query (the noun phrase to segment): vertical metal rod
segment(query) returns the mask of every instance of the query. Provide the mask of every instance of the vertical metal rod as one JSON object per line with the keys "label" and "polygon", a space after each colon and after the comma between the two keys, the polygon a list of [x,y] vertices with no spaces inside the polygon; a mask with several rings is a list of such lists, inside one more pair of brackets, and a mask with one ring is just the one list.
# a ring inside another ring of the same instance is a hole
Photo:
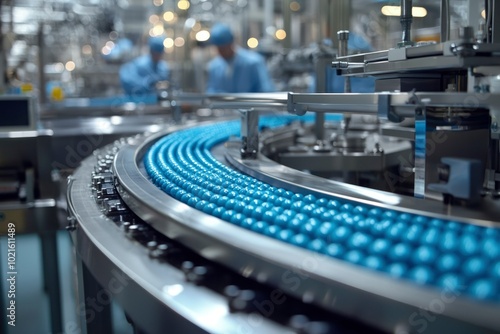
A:
{"label": "vertical metal rod", "polygon": [[[338,39],[339,43],[339,56],[348,56],[348,50],[349,30],[342,30],[337,32]],[[341,124],[342,128],[339,133],[346,135],[348,130],[349,124],[352,116],[346,114]],[[344,93],[351,93],[351,82],[349,76],[344,76]],[[348,175],[346,173],[344,176],[344,180],[347,180]]]}
{"label": "vertical metal rod", "polygon": [[43,30],[44,24],[40,23],[38,30],[37,38],[38,48],[38,63],[39,85],[39,94],[38,98],[41,105],[46,104],[47,100],[45,85],[46,87],[46,81],[44,69],[45,62],[44,53],[44,41]]}
{"label": "vertical metal rod", "polygon": [[111,311],[111,305],[99,305],[99,309],[95,309],[95,298],[103,289],[83,262],[77,255],[78,294],[78,301],[79,309],[82,308],[83,312],[80,312],[80,326],[81,332],[86,334],[99,333],[113,333],[113,329]]}
{"label": "vertical metal rod", "polygon": [[44,280],[44,284],[48,294],[50,306],[50,310],[51,328],[53,333],[61,333],[63,329],[62,318],[61,298],[60,293],[59,270],[58,262],[57,237],[56,231],[45,231],[40,235],[42,248],[42,257]]}
{"label": "vertical metal rod", "polygon": [[[491,152],[492,156],[494,171],[495,171],[495,176],[497,175],[496,174],[500,174],[500,144],[498,140],[495,140],[493,151]],[[500,183],[499,181],[495,181],[495,188],[494,195],[496,196],[500,195]]]}
{"label": "vertical metal rod", "polygon": [[500,172],[500,163],[499,154],[500,150],[499,141],[495,139],[490,139],[489,165],[488,167],[492,174],[491,180],[490,184],[487,184],[488,188],[490,188],[495,196],[499,192],[500,188],[500,182],[494,180],[496,174]]}
{"label": "vertical metal rod", "polygon": [[442,43],[448,41],[450,38],[450,15],[449,0],[441,0],[440,15],[440,21],[441,19],[440,25],[441,29],[440,34],[440,42]]}
{"label": "vertical metal rod", "polygon": [[291,48],[291,17],[290,0],[284,0],[282,4],[283,20],[283,28],[286,32],[286,36],[284,40],[283,41],[283,46],[286,50]]}
{"label": "vertical metal rod", "polygon": [[263,9],[264,12],[263,27],[262,26],[264,36],[267,36],[266,31],[267,27],[273,26],[274,8],[274,1],[272,0],[264,0]]}
{"label": "vertical metal rod", "polygon": [[329,25],[329,38],[331,38],[335,47],[338,47],[337,40],[335,37],[336,33],[341,30],[350,30],[351,6],[352,5],[350,0],[330,0]]}
{"label": "vertical metal rod", "polygon": [[[2,1],[0,0],[0,73],[5,73],[7,69],[6,50],[4,50],[4,33],[2,27],[3,26],[1,18],[2,18]],[[0,75],[0,94],[2,94],[6,91],[7,85],[6,79],[4,75]]]}
{"label": "vertical metal rod", "polygon": [[259,149],[259,130],[258,126],[259,120],[259,110],[247,109],[249,110],[240,109],[241,119],[241,134],[242,144],[240,154],[243,159],[256,159]]}
{"label": "vertical metal rod", "polygon": [[[334,47],[338,47],[338,39],[334,38],[334,35],[340,30],[348,31],[350,24],[350,20],[351,4],[349,0],[328,0],[327,4],[324,2],[321,3],[325,6],[320,7],[321,12],[319,14],[320,20],[326,14],[328,15],[326,22],[326,37],[331,40]],[[327,71],[331,64],[331,59],[318,59],[316,66],[316,92],[320,93],[327,92],[328,81]],[[324,113],[316,113],[314,129],[317,140],[321,142],[324,140],[325,132],[325,117]],[[350,92],[350,78],[344,82],[348,84],[348,89]],[[347,55],[347,41],[345,48],[346,48],[345,55]]]}
{"label": "vertical metal rod", "polygon": [[[348,54],[348,49],[349,31],[347,30],[342,30],[337,32],[338,39],[339,43],[339,56],[347,56]],[[350,77],[345,75],[344,80],[344,93],[350,93],[351,91],[351,84]]]}
{"label": "vertical metal rod", "polygon": [[490,43],[500,43],[500,6],[499,6],[497,1],[490,0],[490,5],[491,17],[490,21],[491,31]]}
{"label": "vertical metal rod", "polygon": [[464,24],[464,26],[469,26],[473,28],[475,32],[479,29],[481,20],[481,12],[483,0],[468,0],[468,5],[466,9],[467,13],[467,22],[462,24]]}
{"label": "vertical metal rod", "polygon": [[415,170],[414,179],[414,197],[419,198],[425,198],[426,178],[426,141],[427,137],[426,124],[426,118],[425,111],[422,107],[416,111],[415,118],[415,136],[414,159]]}
{"label": "vertical metal rod", "polygon": [[402,28],[402,41],[397,46],[402,47],[408,46],[413,44],[411,40],[411,35],[412,13],[412,0],[401,0],[401,16],[400,20]]}
{"label": "vertical metal rod", "polygon": [[328,30],[329,15],[328,17],[329,11],[329,4],[327,0],[319,0],[319,4],[317,8],[316,17],[318,17],[318,22],[319,30],[318,39],[321,40],[327,38],[331,39],[331,35],[330,37]]}
{"label": "vertical metal rod", "polygon": [[[322,55],[316,59],[315,69],[316,79],[316,93],[323,93],[327,92],[327,81],[328,77],[327,72],[331,64],[332,58]],[[314,133],[315,133],[317,141],[323,141],[325,136],[325,113],[320,112],[316,112],[315,115]]]}

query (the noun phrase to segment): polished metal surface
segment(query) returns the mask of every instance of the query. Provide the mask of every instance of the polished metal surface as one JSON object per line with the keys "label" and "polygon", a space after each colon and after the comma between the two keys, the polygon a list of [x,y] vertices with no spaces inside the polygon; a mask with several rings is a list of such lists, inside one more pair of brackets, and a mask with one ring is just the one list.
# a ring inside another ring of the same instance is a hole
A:
{"label": "polished metal surface", "polygon": [[268,109],[275,107],[280,108],[284,108],[287,104],[288,99],[287,92],[276,92],[274,93],[244,93],[222,94],[212,94],[206,95],[209,107],[212,108],[241,109],[253,109],[261,107]]}
{"label": "polished metal surface", "polygon": [[[283,153],[279,154],[279,162],[284,165],[299,170],[307,170],[317,172],[336,172],[347,171],[352,172],[375,171],[392,166],[396,166],[399,164],[398,157],[401,154],[400,147],[392,147],[387,149],[383,154],[373,154],[353,153],[349,154],[335,153],[324,153],[320,155],[312,152],[297,152]],[[410,148],[409,143],[406,148]]]}
{"label": "polished metal surface", "polygon": [[[308,171],[313,174],[323,172],[322,177],[338,173],[370,171],[374,172],[381,171],[392,166],[398,166],[402,157],[410,156],[412,148],[410,142],[382,136],[379,135],[379,125],[374,123],[368,124],[351,122],[349,127],[345,125],[345,121],[330,122],[324,131],[327,139],[320,142],[314,137],[315,128],[302,127],[297,125],[280,131],[270,131],[260,134],[261,144],[260,152],[280,164],[299,170]],[[337,123],[340,129],[331,128]]]}
{"label": "polished metal surface", "polygon": [[305,190],[309,192],[329,196],[333,196],[385,208],[391,208],[401,211],[444,219],[449,219],[486,226],[500,228],[500,224],[497,221],[500,214],[500,202],[493,200],[487,199],[478,207],[468,209],[458,206],[444,205],[439,201],[427,199],[421,199],[375,190],[317,177],[279,164],[260,155],[258,160],[242,160],[235,149],[228,149],[226,156],[233,166],[249,175],[278,187],[285,187],[294,190]]}
{"label": "polished metal surface", "polygon": [[165,263],[148,258],[147,249],[137,242],[131,240],[109,219],[104,216],[97,205],[93,200],[89,201],[92,195],[89,184],[95,161],[92,156],[83,161],[82,165],[71,177],[68,189],[68,206],[70,218],[74,221],[76,227],[71,234],[78,256],[103,288],[110,293],[139,327],[148,333],[164,333],[167,329],[182,333],[251,333],[292,333],[285,328],[262,318],[256,323],[248,315],[230,312],[225,298],[210,290],[185,281],[182,271]]}
{"label": "polished metal surface", "polygon": [[287,92],[263,93],[255,93],[211,94],[193,93],[178,91],[180,92],[173,92],[164,97],[160,96],[159,98],[152,97],[147,102],[135,101],[131,98],[127,99],[123,97],[110,98],[103,102],[98,103],[89,98],[70,98],[60,103],[48,103],[41,106],[40,116],[47,128],[51,128],[52,121],[56,123],[66,118],[73,122],[75,117],[80,119],[118,117],[134,119],[136,117],[158,117],[162,118],[171,116],[172,112],[171,106],[162,104],[162,100],[165,99],[176,101],[176,105],[183,107],[183,112],[187,117],[191,114],[195,115],[197,108],[207,107],[216,108],[221,107],[226,108],[248,108],[261,105],[269,107],[273,105],[277,107],[286,106],[287,100]]}
{"label": "polished metal surface", "polygon": [[[302,93],[289,93],[288,106],[288,111],[295,114],[302,115],[309,111],[313,111],[339,113],[350,114],[348,113],[377,115],[380,117],[386,117],[389,112],[398,116],[414,118],[416,108],[424,108],[428,106],[443,107],[455,107],[484,108],[488,109],[495,106],[500,105],[500,94],[459,93],[417,92],[413,93],[358,93],[342,94],[312,93],[308,94]],[[388,104],[384,106],[384,98],[388,98]],[[383,105],[386,109],[380,109]],[[381,111],[386,113],[381,115]]]}
{"label": "polished metal surface", "polygon": [[441,20],[440,29],[440,42],[442,43],[448,41],[450,37],[450,23],[451,19],[450,14],[450,4],[449,0],[441,0],[440,7],[440,16]]}
{"label": "polished metal surface", "polygon": [[68,100],[66,104],[49,103],[41,106],[40,117],[42,121],[58,120],[66,118],[67,119],[73,119],[79,117],[100,117],[123,116],[146,115],[163,115],[169,113],[170,110],[157,104],[148,104],[132,102],[123,103],[119,100],[116,104],[110,103],[105,105],[95,106],[91,106],[89,99],[81,98],[73,98]]}
{"label": "polished metal surface", "polygon": [[[14,39],[29,45],[37,40],[38,71],[43,127],[52,129],[51,157],[42,157],[44,176],[55,170],[75,170],[68,187],[69,226],[79,262],[100,285],[93,293],[110,292],[137,326],[133,332],[164,333],[292,333],[291,328],[260,317],[257,326],[249,313],[232,311],[225,297],[204,286],[188,282],[183,271],[169,263],[153,259],[145,246],[132,238],[105,215],[89,185],[96,161],[94,156],[109,149],[116,153],[112,166],[119,196],[134,213],[160,233],[212,261],[261,286],[272,286],[303,302],[301,308],[318,306],[329,315],[340,314],[391,333],[500,333],[498,292],[494,290],[494,301],[481,301],[479,297],[423,285],[320,254],[246,230],[174,200],[150,181],[141,161],[148,150],[160,138],[193,126],[213,116],[236,116],[243,112],[242,142],[228,142],[215,148],[217,158],[227,165],[277,187],[360,203],[384,209],[495,228],[499,228],[500,203],[492,191],[475,207],[445,205],[439,200],[419,199],[320,178],[284,165],[328,173],[373,172],[372,180],[381,177],[385,168],[417,184],[415,194],[425,196],[426,173],[438,174],[437,166],[442,155],[463,151],[483,156],[486,151],[490,165],[490,183],[498,185],[498,141],[491,145],[491,138],[499,138],[495,121],[480,123],[481,136],[468,136],[467,116],[459,115],[435,131],[455,131],[446,144],[434,151],[431,158],[419,161],[411,152],[413,145],[435,144],[429,128],[384,128],[379,132],[403,138],[405,143],[372,148],[367,152],[328,152],[323,145],[332,143],[325,139],[325,113],[340,113],[348,120],[351,114],[365,114],[394,125],[409,119],[428,125],[424,113],[435,107],[449,108],[490,109],[492,117],[500,105],[500,94],[473,94],[473,75],[479,82],[479,67],[497,68],[500,64],[500,44],[471,43],[466,39],[449,40],[450,30],[441,24],[443,43],[411,47],[412,0],[401,0],[402,48],[348,56],[346,39],[338,58],[328,55],[315,64],[322,72],[334,62],[338,75],[345,75],[345,91],[349,93],[351,76],[379,76],[379,90],[431,90],[424,76],[428,74],[436,92],[446,80],[471,80],[468,93],[305,94],[281,92],[208,95],[171,90],[159,97],[156,104],[118,100],[96,107],[86,93],[112,95],[120,93],[116,68],[134,54],[134,49],[113,60],[100,53],[97,41],[112,40],[110,32],[136,41],[143,35],[150,11],[142,0],[114,1],[49,1],[37,1],[29,12],[42,8],[53,12],[49,21],[38,26],[38,39],[22,35]],[[189,12],[177,11],[175,22],[157,19],[182,35],[184,47],[166,48],[166,57],[172,66],[172,84],[193,88],[190,72],[195,66],[195,48],[189,22],[210,26],[217,17],[232,18],[239,31],[238,40],[245,41],[251,34],[266,32],[258,48],[268,55],[304,45],[313,40],[329,39],[338,30],[348,28],[350,19],[374,42],[390,29],[389,18],[380,16],[381,1],[340,1],[299,2],[300,10],[292,12],[292,1],[283,1],[282,8],[275,8],[274,1],[192,1]],[[283,153],[279,164],[260,153],[258,118],[261,111],[286,111],[298,115],[316,111],[316,139],[309,152],[294,151]],[[29,223],[34,232],[58,228],[51,218],[56,201],[35,199],[33,190],[27,202],[0,202],[0,213]],[[71,60],[76,50],[82,50],[74,72],[62,82],[69,95],[62,103],[46,101],[46,80],[60,81],[59,73],[49,78],[44,69],[48,64]],[[8,144],[19,134],[1,133],[8,141],[0,165],[14,156],[29,156],[33,151]],[[476,0],[488,6],[489,42],[498,42],[499,30],[490,12],[494,1]],[[281,23],[288,35],[281,43],[274,43],[268,28]],[[50,195],[50,179],[45,177],[39,187],[41,193]],[[429,10],[428,18],[436,15],[436,1],[423,0]],[[32,190],[33,169],[26,167],[25,179]],[[81,327],[91,333],[109,332],[111,328]],[[9,1],[10,18],[6,18],[14,33],[13,3]],[[315,86],[316,92],[326,92],[327,77]],[[20,182],[8,184],[10,197]],[[202,59],[200,69],[204,79],[206,59]],[[296,329],[299,334],[313,334],[305,329]],[[62,6],[72,19],[64,20]],[[81,30],[91,37],[78,39]],[[92,54],[85,54],[83,46],[92,48]],[[418,87],[412,73],[420,74]],[[414,150],[426,157],[429,150]],[[37,144],[37,155],[44,149]],[[443,9],[441,17],[451,13]]]}
{"label": "polished metal surface", "polygon": [[[439,72],[443,72],[455,69],[465,69],[480,66],[498,66],[498,57],[493,57],[500,52],[500,45],[491,43],[481,43],[472,45],[461,40],[455,40],[442,43],[432,43],[428,45],[422,45],[378,51],[341,57],[337,57],[332,64],[342,70],[342,75],[375,75],[411,72],[421,72],[426,73]],[[470,48],[470,53],[462,53],[453,50],[463,48]],[[342,64],[347,64],[347,67],[338,67]]]}
{"label": "polished metal surface", "polygon": [[[442,291],[411,284],[331,258],[320,255],[276,240],[261,236],[203,213],[175,200],[150,183],[141,165],[143,155],[156,139],[169,133],[166,132],[150,138],[133,141],[118,152],[113,166],[119,183],[118,190],[122,198],[132,210],[155,229],[194,250],[206,258],[223,264],[246,276],[277,287],[288,293],[329,310],[354,317],[384,330],[393,332],[398,329],[409,330],[408,318],[439,297]],[[428,203],[432,212],[434,206],[436,216],[449,217],[442,206],[425,202],[420,205],[395,195],[323,180],[302,174],[264,159],[240,161],[238,149],[228,151],[225,158],[245,172],[272,184],[287,184],[292,190],[294,186],[314,193],[333,194],[341,198],[351,198],[363,203],[369,203],[384,207],[405,208],[412,212],[428,211]],[[437,333],[445,331],[464,332],[478,330],[491,333],[500,330],[495,318],[499,308],[487,303],[479,303],[457,296],[455,301],[447,306],[429,327],[428,331]],[[289,277],[297,277],[299,284],[290,284]],[[474,220],[490,225],[480,220],[486,215]]]}
{"label": "polished metal surface", "polygon": [[401,0],[401,13],[400,20],[402,28],[402,38],[398,45],[400,47],[405,47],[413,44],[410,33],[411,33],[411,25],[413,20],[412,15],[412,7],[413,0]]}

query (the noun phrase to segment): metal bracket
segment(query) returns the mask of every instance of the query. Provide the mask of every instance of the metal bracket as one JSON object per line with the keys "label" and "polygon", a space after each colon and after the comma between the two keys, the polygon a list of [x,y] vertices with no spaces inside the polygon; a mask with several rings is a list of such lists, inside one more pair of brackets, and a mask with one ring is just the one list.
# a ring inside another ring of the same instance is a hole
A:
{"label": "metal bracket", "polygon": [[287,111],[292,114],[299,115],[297,116],[302,116],[306,114],[307,110],[307,106],[301,105],[302,104],[297,104],[293,102],[292,93],[288,93],[287,102]]}
{"label": "metal bracket", "polygon": [[259,149],[259,131],[258,127],[259,121],[259,115],[258,110],[250,109],[240,109],[241,117],[241,134],[242,144],[240,152],[242,159],[256,159]]}
{"label": "metal bracket", "polygon": [[392,122],[401,122],[404,118],[400,116],[396,113],[394,109],[391,105],[391,95],[389,94],[379,94],[378,97],[378,107],[377,114],[379,118],[379,119],[388,120]]}
{"label": "metal bracket", "polygon": [[68,225],[64,228],[66,228],[66,230],[71,232],[75,230],[76,230],[77,226],[77,219],[73,216],[69,216],[67,217]]}

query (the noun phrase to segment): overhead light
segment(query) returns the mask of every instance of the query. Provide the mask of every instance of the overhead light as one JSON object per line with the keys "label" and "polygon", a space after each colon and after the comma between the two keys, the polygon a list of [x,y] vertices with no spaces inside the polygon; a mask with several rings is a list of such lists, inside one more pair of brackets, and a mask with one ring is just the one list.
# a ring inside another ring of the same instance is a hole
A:
{"label": "overhead light", "polygon": [[111,53],[111,49],[107,46],[103,46],[103,48],[101,50],[102,54],[105,55],[109,55]]}
{"label": "overhead light", "polygon": [[[388,16],[401,16],[401,6],[394,6],[386,5],[381,8],[381,10],[382,14]],[[427,14],[427,10],[423,7],[412,7],[412,16],[415,17],[425,17]]]}
{"label": "overhead light", "polygon": [[159,16],[154,14],[149,17],[149,22],[152,24],[157,24],[159,21]]}
{"label": "overhead light", "polygon": [[66,70],[71,72],[72,71],[74,70],[76,66],[74,62],[72,61],[68,61],[67,63],[66,61],[65,68]]}
{"label": "overhead light", "polygon": [[176,47],[180,47],[184,46],[185,42],[184,38],[182,37],[177,37],[176,39],[175,37],[174,43]]}
{"label": "overhead light", "polygon": [[190,4],[188,0],[179,0],[177,4],[177,7],[181,10],[188,10],[190,6]]}
{"label": "overhead light", "polygon": [[164,42],[163,43],[164,47],[168,49],[168,48],[172,48],[174,45],[174,39],[172,38],[165,38]]}
{"label": "overhead light", "polygon": [[481,15],[484,20],[486,17],[486,13],[484,8],[481,12]]}
{"label": "overhead light", "polygon": [[285,39],[286,37],[286,31],[282,29],[278,29],[277,31],[276,29],[275,35],[276,39],[281,40]]}
{"label": "overhead light", "polygon": [[86,55],[88,55],[92,54],[92,49],[91,45],[90,45],[87,44],[82,47],[82,53]]}
{"label": "overhead light", "polygon": [[257,47],[259,43],[258,39],[257,39],[253,37],[252,37],[247,40],[247,46],[250,48],[255,48]]}
{"label": "overhead light", "polygon": [[163,19],[167,22],[173,21],[175,18],[175,14],[171,11],[166,11],[163,15]]}
{"label": "overhead light", "polygon": [[299,11],[301,7],[299,2],[295,1],[292,1],[289,6],[291,10],[295,12]]}
{"label": "overhead light", "polygon": [[154,37],[155,36],[159,36],[163,34],[164,32],[164,28],[162,24],[157,24],[151,29],[150,34],[150,35]]}
{"label": "overhead light", "polygon": [[210,36],[210,33],[206,30],[201,30],[196,33],[196,40],[200,42],[204,42],[209,40]]}

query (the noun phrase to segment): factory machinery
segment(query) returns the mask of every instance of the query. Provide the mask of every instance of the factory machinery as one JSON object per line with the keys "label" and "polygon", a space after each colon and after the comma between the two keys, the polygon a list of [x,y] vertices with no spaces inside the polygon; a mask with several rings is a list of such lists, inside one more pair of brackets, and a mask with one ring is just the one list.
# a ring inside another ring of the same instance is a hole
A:
{"label": "factory machinery", "polygon": [[[51,316],[50,320],[52,328],[60,328],[61,318],[60,291],[57,261],[57,244],[56,233],[61,227],[58,217],[57,200],[59,193],[59,187],[53,177],[50,164],[53,160],[51,147],[53,134],[52,130],[38,128],[36,102],[31,96],[23,95],[2,95],[0,101],[0,235],[6,236],[15,241],[16,235],[35,233],[40,237],[43,266],[43,282],[49,297]],[[8,247],[8,254],[3,261],[4,268],[9,268],[10,275],[17,275],[15,242]],[[1,282],[0,288],[8,284]],[[6,323],[0,322],[2,326]]]}
{"label": "factory machinery", "polygon": [[[125,138],[94,152],[70,177],[68,187],[69,229],[77,251],[82,311],[81,324],[88,333],[111,332],[109,297],[119,302],[137,333],[385,333],[500,333],[500,263],[498,127],[500,96],[496,91],[500,49],[494,24],[479,39],[471,27],[463,28],[458,39],[418,46],[410,43],[411,1],[402,1],[403,38],[398,48],[352,56],[340,53],[330,64],[345,76],[376,76],[376,93],[311,93],[235,94],[203,96],[203,103],[213,109],[233,110],[224,117],[173,122],[159,131]],[[495,17],[495,2],[490,1],[486,16]],[[189,100],[189,94],[169,97],[171,101]],[[347,32],[339,32],[342,41],[349,37]]]}

